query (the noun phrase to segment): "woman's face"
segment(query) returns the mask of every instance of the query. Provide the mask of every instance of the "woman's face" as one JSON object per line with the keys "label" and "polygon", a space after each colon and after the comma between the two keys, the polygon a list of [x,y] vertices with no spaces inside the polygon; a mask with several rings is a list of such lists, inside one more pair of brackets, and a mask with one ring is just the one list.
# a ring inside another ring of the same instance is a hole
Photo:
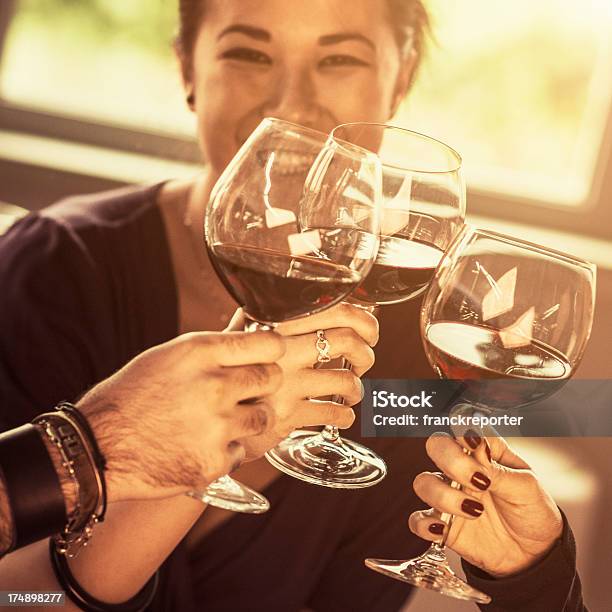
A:
{"label": "woman's face", "polygon": [[340,123],[356,121],[384,122],[390,117],[408,79],[407,68],[401,69],[400,54],[386,14],[386,0],[227,0],[207,0],[206,15],[195,44],[192,75],[186,82],[187,92],[196,94],[194,107],[198,120],[198,135],[205,158],[216,175],[222,171],[248,136],[264,117],[273,116],[327,132]]}

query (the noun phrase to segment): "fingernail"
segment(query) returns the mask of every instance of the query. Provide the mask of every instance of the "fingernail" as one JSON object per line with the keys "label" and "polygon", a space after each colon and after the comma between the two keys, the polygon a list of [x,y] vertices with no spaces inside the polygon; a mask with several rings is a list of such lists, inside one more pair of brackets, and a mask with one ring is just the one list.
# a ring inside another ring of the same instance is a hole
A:
{"label": "fingernail", "polygon": [[466,442],[472,449],[476,449],[480,444],[482,439],[475,431],[470,429],[465,432],[464,437]]}
{"label": "fingernail", "polygon": [[488,442],[486,442],[485,447],[485,451],[490,464],[492,462],[492,458],[490,446],[489,446]]}
{"label": "fingernail", "polygon": [[429,531],[433,534],[438,535],[442,535],[444,531],[445,525],[441,523],[433,523],[429,525]]}
{"label": "fingernail", "polygon": [[462,502],[461,507],[462,511],[469,515],[474,517],[478,517],[482,514],[484,510],[484,506],[479,502],[475,500],[470,499],[466,499]]}
{"label": "fingernail", "polygon": [[472,477],[471,482],[474,486],[483,491],[489,488],[491,482],[489,478],[484,474],[480,472],[475,472]]}

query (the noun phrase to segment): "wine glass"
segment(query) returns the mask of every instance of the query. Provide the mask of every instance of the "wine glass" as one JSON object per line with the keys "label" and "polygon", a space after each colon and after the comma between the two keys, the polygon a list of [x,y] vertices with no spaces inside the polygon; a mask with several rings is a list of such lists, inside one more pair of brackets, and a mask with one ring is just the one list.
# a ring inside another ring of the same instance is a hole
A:
{"label": "wine glass", "polygon": [[[339,144],[320,132],[273,118],[266,118],[244,144],[218,180],[212,192],[205,220],[206,242],[212,264],[225,287],[242,307],[248,320],[246,330],[271,329],[278,323],[322,311],[340,301],[355,288],[371,268],[378,249],[379,239],[380,163],[374,154],[349,144]],[[241,512],[260,512],[270,506],[264,497],[227,476],[209,487],[204,498],[208,503]]]}
{"label": "wine glass", "polygon": [[[479,413],[488,414],[528,406],[555,393],[573,374],[580,362],[591,332],[595,297],[596,267],[586,261],[505,235],[466,226],[441,261],[424,301],[421,312],[421,333],[428,358],[439,377],[463,380],[463,394],[455,412],[469,417]],[[445,555],[445,543],[452,524],[452,515],[443,515],[442,520],[448,523],[440,543],[434,543],[423,555],[408,561],[366,559],[366,566],[388,576],[459,599],[490,603],[490,597],[467,584],[452,572]],[[451,486],[460,488],[454,481]]]}
{"label": "wine glass", "polygon": [[418,297],[424,293],[442,256],[464,224],[466,195],[460,155],[449,146],[431,137],[402,128],[385,124],[367,123],[352,123],[337,126],[331,136],[340,142],[347,142],[375,152],[381,160],[383,209],[381,227],[381,242],[377,258],[371,271],[350,296],[350,301],[369,307],[398,303]]}
{"label": "wine glass", "polygon": [[[408,130],[384,124],[368,123],[353,123],[336,126],[331,135],[337,142],[370,150],[378,156],[382,165],[382,206],[381,243],[374,266],[346,300],[373,312],[378,306],[406,301],[420,296],[425,290],[444,252],[463,224],[465,213],[465,186],[461,171],[461,158],[452,148],[430,137]],[[297,430],[285,441],[268,453],[268,458],[280,469],[315,484],[336,488],[360,488],[374,485],[386,475],[382,460],[375,462],[370,450],[366,456],[362,447],[353,442],[341,440],[337,426],[327,426],[315,438],[310,430]],[[308,462],[315,466],[313,456],[321,458],[318,470],[299,471],[291,469],[294,465]],[[343,358],[341,368],[350,368],[350,363]],[[313,220],[303,219],[302,224],[307,227]],[[333,401],[342,402],[342,398],[332,397]],[[380,470],[373,469],[371,465],[380,465]]]}

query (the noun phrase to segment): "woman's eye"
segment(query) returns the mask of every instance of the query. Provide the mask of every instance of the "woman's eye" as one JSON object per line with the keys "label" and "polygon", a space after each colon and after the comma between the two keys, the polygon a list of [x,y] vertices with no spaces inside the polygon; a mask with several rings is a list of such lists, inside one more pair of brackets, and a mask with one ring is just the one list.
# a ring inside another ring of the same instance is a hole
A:
{"label": "woman's eye", "polygon": [[233,48],[221,53],[220,57],[224,59],[229,59],[267,65],[271,64],[272,62],[271,58],[266,54],[260,51],[254,49],[238,47],[239,48]]}
{"label": "woman's eye", "polygon": [[319,67],[323,67],[364,66],[369,66],[369,63],[354,56],[346,55],[333,55],[323,58],[319,63]]}

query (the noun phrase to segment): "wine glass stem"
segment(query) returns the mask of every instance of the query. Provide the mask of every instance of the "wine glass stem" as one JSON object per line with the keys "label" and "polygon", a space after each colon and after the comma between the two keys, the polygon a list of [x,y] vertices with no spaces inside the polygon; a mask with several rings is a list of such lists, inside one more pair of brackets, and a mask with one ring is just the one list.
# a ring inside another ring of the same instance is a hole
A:
{"label": "wine glass stem", "polygon": [[336,426],[328,425],[322,430],[321,434],[324,439],[329,442],[334,443],[338,442],[340,435],[339,430]]}
{"label": "wine glass stem", "polygon": [[[440,517],[441,521],[447,525],[442,539],[440,543],[434,545],[439,547],[443,553],[455,516],[454,514],[448,513],[442,513]],[[453,407],[450,412],[452,414],[458,411],[458,407],[461,406],[464,410],[468,408],[471,415],[478,414],[474,406],[467,404],[458,404]],[[461,490],[461,485],[457,481],[451,480],[449,484],[450,487],[457,490]],[[469,449],[462,447],[463,453],[469,456],[473,453]]]}
{"label": "wine glass stem", "polygon": [[[444,513],[441,516],[442,522],[446,524],[446,528],[442,539],[440,543],[435,545],[440,547],[443,551],[444,550],[448,538],[454,521],[455,515]],[[454,481],[451,482],[451,487],[459,489],[462,488]],[[453,485],[458,485],[457,487],[453,487]]]}
{"label": "wine glass stem", "polygon": [[[446,542],[450,533],[455,516],[455,515],[448,513],[442,513],[440,518],[442,522],[446,524],[446,528],[442,539],[439,545],[443,550],[446,545]],[[450,487],[457,490],[461,490],[461,485],[453,479],[450,483]],[[465,449],[462,451],[470,456],[471,453]]]}
{"label": "wine glass stem", "polygon": [[427,553],[428,558],[433,561],[440,564],[447,564],[447,558],[445,549],[445,545],[446,535],[441,543],[432,543]]}
{"label": "wine glass stem", "polygon": [[[327,441],[333,443],[338,443],[340,440],[340,434],[339,430],[336,426],[328,425],[321,432],[322,437]],[[377,312],[379,307],[376,305],[370,305],[354,304],[359,307],[375,315]],[[343,356],[340,367],[343,369],[352,370],[352,364]],[[344,404],[344,398],[335,394],[330,400],[340,404]]]}
{"label": "wine glass stem", "polygon": [[261,323],[245,316],[244,331],[248,332],[261,331],[271,331],[275,328],[272,325]]}
{"label": "wine glass stem", "polygon": [[[333,443],[339,442],[340,438],[340,434],[339,429],[335,426],[331,425],[327,425],[321,432],[322,437],[327,441]],[[343,369],[352,370],[352,364],[343,356],[340,366]],[[333,395],[330,401],[341,404],[344,404],[344,398],[338,395]]]}

